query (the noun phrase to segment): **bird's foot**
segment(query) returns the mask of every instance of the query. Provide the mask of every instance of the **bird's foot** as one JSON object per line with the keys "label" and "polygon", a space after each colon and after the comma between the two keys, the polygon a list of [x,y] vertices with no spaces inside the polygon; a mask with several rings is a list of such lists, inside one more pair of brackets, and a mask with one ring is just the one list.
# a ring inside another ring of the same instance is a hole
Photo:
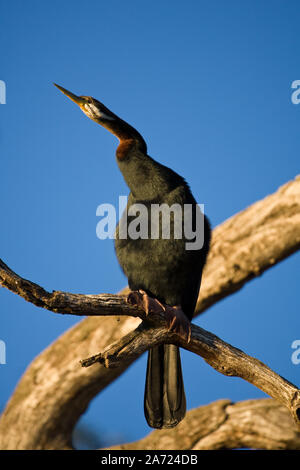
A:
{"label": "bird's foot", "polygon": [[166,305],[165,313],[168,326],[168,330],[177,333],[181,338],[189,343],[191,336],[191,325],[189,320],[183,311],[182,312],[181,306],[173,306]]}
{"label": "bird's foot", "polygon": [[127,302],[133,305],[136,305],[142,308],[146,314],[147,315],[153,313],[159,313],[163,311],[165,311],[165,306],[155,298],[149,296],[146,292],[142,290],[137,290],[139,291],[132,291],[128,294],[127,298]]}
{"label": "bird's foot", "polygon": [[168,326],[168,330],[176,333],[186,341],[190,343],[191,331],[191,326],[190,322],[187,317],[182,310],[181,306],[172,306],[162,303],[157,299],[149,296],[146,292],[142,290],[132,291],[128,294],[127,302],[133,305],[136,305],[140,307],[145,311],[146,315],[164,312]]}

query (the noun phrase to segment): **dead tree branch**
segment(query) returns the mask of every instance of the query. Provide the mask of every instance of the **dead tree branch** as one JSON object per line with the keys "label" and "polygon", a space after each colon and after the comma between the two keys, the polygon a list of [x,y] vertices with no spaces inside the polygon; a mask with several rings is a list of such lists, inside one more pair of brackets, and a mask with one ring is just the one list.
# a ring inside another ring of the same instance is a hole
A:
{"label": "dead tree branch", "polygon": [[167,329],[166,322],[162,320],[160,326],[141,324],[138,328],[110,346],[102,353],[85,360],[81,361],[83,366],[88,367],[98,362],[109,368],[118,366],[127,361],[130,363],[151,347],[165,343],[175,344],[204,358],[206,362],[223,375],[239,377],[254,385],[287,407],[291,413],[300,431],[300,390],[295,386],[277,374],[262,362],[246,354],[242,351],[225,342],[213,334],[195,325],[192,325],[190,342],[186,341]]}
{"label": "dead tree branch", "polygon": [[298,250],[300,246],[300,175],[293,180],[285,184],[274,193],[253,204],[241,212],[236,214],[214,229],[211,247],[206,265],[199,298],[195,312],[200,313],[210,307],[218,301],[238,291],[249,281]]}
{"label": "dead tree branch", "polygon": [[244,448],[274,450],[300,450],[300,435],[287,409],[272,399],[259,399],[232,403],[228,400],[220,400],[187,412],[185,419],[174,429],[155,430],[139,441],[111,447],[110,449],[123,450],[207,450],[230,449]]}

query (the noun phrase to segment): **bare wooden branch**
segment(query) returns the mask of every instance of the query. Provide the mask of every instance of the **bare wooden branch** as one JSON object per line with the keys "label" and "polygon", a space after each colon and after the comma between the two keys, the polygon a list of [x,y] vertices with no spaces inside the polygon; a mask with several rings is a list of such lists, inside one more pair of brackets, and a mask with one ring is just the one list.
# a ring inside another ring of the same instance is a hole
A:
{"label": "bare wooden branch", "polygon": [[[82,361],[82,365],[86,367],[99,361],[107,368],[136,360],[139,356],[153,346],[164,343],[174,343],[203,357],[213,367],[224,375],[233,375],[245,379],[285,405],[289,408],[296,422],[300,425],[300,390],[285,380],[262,363],[221,340],[213,334],[193,325],[191,341],[188,343],[167,330],[165,326],[157,326],[165,323],[163,314],[151,317],[152,327],[139,325],[137,329],[127,335],[114,344],[109,346],[104,352]],[[113,313],[121,315],[131,315],[131,309],[134,315],[146,320],[145,312],[128,304],[123,296],[115,296],[106,294],[87,296],[56,292],[49,294],[37,285],[22,279],[14,273],[2,262],[0,266],[2,271],[1,275],[7,285],[19,292],[28,299],[43,301],[45,307],[59,313],[74,312],[80,312],[81,305],[85,313],[89,310],[93,313],[108,315]],[[84,301],[80,301],[82,297]]]}
{"label": "bare wooden branch", "polygon": [[122,316],[126,315],[145,318],[144,312],[140,309],[127,303],[125,295],[107,294],[90,295],[76,294],[58,291],[49,292],[37,284],[23,278],[13,271],[0,259],[0,284],[15,293],[37,306],[60,314],[69,314],[81,316],[112,315],[117,315]]}
{"label": "bare wooden branch", "polygon": [[[89,316],[63,335],[36,358],[25,373],[0,418],[0,449],[19,449],[70,448],[72,430],[79,417],[85,410],[92,398],[117,377],[128,367],[128,361],[119,367],[106,369],[102,364],[87,369],[79,366],[79,360],[105,349],[108,345],[117,341],[138,325],[140,319],[122,316],[119,322],[116,317],[105,317]],[[300,177],[284,185],[276,192],[225,222],[214,230],[211,249],[203,277],[201,292],[196,311],[201,313],[220,299],[235,292],[251,279],[300,248]],[[2,263],[0,267],[0,283],[36,305],[61,313],[88,314],[98,315],[101,309],[101,315],[113,314],[122,315],[119,305],[107,305],[107,297],[99,308],[99,296],[81,296],[65,293],[49,293],[35,284],[20,278]],[[112,296],[113,301],[120,301],[117,297]],[[131,315],[133,311],[130,305]]]}
{"label": "bare wooden branch", "polygon": [[185,419],[175,428],[171,429],[155,430],[139,441],[115,446],[109,449],[124,450],[210,450],[244,448],[274,450],[300,450],[300,435],[287,409],[272,399],[258,399],[232,403],[228,400],[220,400],[187,412]]}
{"label": "bare wooden branch", "polygon": [[204,273],[200,294],[196,308],[196,313],[201,313],[216,302],[241,289],[245,284],[288,256],[300,249],[300,174],[295,179],[285,184],[274,193],[253,204],[246,209],[236,214],[214,229],[211,247]]}
{"label": "bare wooden branch", "polygon": [[287,407],[291,413],[300,431],[300,390],[294,385],[277,374],[262,362],[246,354],[241,350],[225,342],[215,335],[195,325],[191,329],[191,338],[189,342],[168,330],[165,321],[163,326],[148,326],[143,323],[135,331],[131,332],[119,341],[110,346],[102,353],[82,361],[82,365],[86,367],[99,362],[106,367],[116,367],[127,361],[130,363],[151,347],[165,343],[175,344],[204,358],[206,362],[223,375],[239,377],[254,385]]}

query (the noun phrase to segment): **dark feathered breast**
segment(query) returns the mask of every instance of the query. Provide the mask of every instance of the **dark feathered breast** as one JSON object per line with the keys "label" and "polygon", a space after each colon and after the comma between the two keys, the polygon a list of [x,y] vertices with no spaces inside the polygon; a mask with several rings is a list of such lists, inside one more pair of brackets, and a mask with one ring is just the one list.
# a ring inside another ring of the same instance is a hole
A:
{"label": "dark feathered breast", "polygon": [[[161,225],[159,229],[159,239],[151,239],[151,204],[161,204],[165,203],[169,205],[178,204],[183,208],[185,204],[193,205],[192,219],[192,227],[195,231],[195,209],[199,209],[188,187],[182,186],[177,188],[159,201],[137,201],[131,193],[123,218],[127,217],[127,227],[134,217],[129,217],[127,213],[130,207],[136,203],[142,203],[147,209],[146,219],[140,218],[143,225],[148,227],[148,239],[142,239],[119,239],[119,224],[116,233],[115,248],[120,265],[128,279],[129,287],[133,290],[143,289],[149,294],[170,305],[181,305],[183,310],[188,317],[192,318],[200,287],[202,271],[208,251],[210,230],[208,220],[204,216],[204,243],[202,248],[197,250],[186,250],[186,243],[192,241],[186,239],[184,235],[184,227],[182,227],[183,238],[179,239],[174,239],[174,217],[171,211],[170,232],[170,239],[162,239],[161,234]],[[161,217],[159,223],[163,222]]]}

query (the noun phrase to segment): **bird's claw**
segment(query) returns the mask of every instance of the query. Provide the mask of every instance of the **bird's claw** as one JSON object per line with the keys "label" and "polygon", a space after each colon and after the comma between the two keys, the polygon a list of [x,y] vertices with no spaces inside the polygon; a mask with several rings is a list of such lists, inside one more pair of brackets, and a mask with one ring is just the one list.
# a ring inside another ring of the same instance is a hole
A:
{"label": "bird's claw", "polygon": [[169,331],[172,331],[179,335],[183,340],[189,343],[191,338],[191,326],[190,322],[182,310],[180,306],[171,307],[167,306],[165,313]]}
{"label": "bird's claw", "polygon": [[146,314],[147,315],[153,313],[151,314],[159,313],[166,310],[165,306],[155,298],[149,296],[146,292],[142,290],[137,290],[139,291],[132,291],[128,294],[127,298],[127,302],[131,304],[132,305],[136,305],[142,308]]}
{"label": "bird's claw", "polygon": [[168,330],[174,332],[180,336],[184,341],[190,342],[191,334],[191,326],[190,322],[182,310],[180,306],[171,306],[163,304],[157,299],[149,296],[146,292],[142,290],[132,291],[128,294],[127,298],[127,302],[131,304],[131,305],[135,305],[143,309],[146,315],[164,312],[166,318]]}

